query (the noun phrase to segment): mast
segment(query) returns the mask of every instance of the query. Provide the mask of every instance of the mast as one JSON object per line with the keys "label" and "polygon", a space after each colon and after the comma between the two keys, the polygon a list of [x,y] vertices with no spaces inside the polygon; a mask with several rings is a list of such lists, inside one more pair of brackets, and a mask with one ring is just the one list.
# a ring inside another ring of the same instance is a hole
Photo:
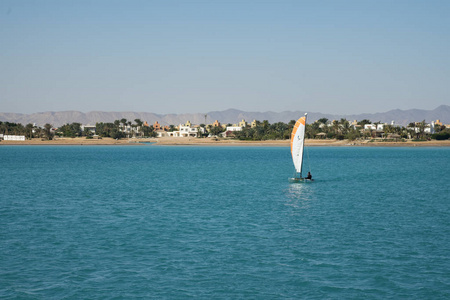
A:
{"label": "mast", "polygon": [[305,122],[303,136],[302,150],[301,153],[302,151],[302,156],[300,168],[300,176],[298,177],[302,178],[302,173],[303,159],[304,151],[305,137],[306,127],[307,113],[305,113]]}

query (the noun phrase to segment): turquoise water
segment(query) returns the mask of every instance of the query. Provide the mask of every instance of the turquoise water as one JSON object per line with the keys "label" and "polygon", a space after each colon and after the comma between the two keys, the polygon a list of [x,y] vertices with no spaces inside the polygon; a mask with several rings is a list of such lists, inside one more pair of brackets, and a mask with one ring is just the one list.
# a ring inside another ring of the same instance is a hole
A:
{"label": "turquoise water", "polygon": [[288,147],[166,147],[149,145],[142,146],[0,146],[0,299],[128,299],[135,298],[180,299],[191,298],[214,299],[281,299],[442,299],[450,297],[450,203],[449,182],[450,148],[311,148],[307,150],[315,183],[289,184],[287,179],[294,173]]}

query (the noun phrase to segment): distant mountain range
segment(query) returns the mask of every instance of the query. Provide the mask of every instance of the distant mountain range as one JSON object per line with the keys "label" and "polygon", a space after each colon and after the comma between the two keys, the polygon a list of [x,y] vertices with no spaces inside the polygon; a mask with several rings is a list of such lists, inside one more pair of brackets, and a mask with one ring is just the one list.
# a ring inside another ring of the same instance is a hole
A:
{"label": "distant mountain range", "polygon": [[[278,122],[287,122],[297,119],[306,113],[302,111],[268,112],[249,112],[233,109],[229,109],[224,111],[214,111],[206,113],[179,114],[158,114],[146,112],[110,112],[94,111],[85,113],[77,111],[45,112],[28,114],[10,113],[0,113],[0,121],[5,121],[24,124],[35,123],[40,126],[49,123],[57,127],[67,123],[80,122],[78,123],[95,125],[96,122],[111,122],[124,118],[134,123],[135,118],[152,124],[156,121],[163,125],[176,125],[184,123],[188,120],[195,124],[200,124],[205,123],[205,114],[207,115],[206,123],[210,124],[217,120],[222,123],[236,123],[244,119],[247,121],[258,120],[260,121],[267,120],[271,123]],[[424,120],[430,122],[439,119],[446,124],[450,123],[450,106],[446,105],[442,105],[432,110],[422,110],[418,109],[402,110],[397,109],[381,113],[345,115],[331,114],[327,114],[315,112],[308,112],[308,124],[321,118],[326,118],[330,120],[338,120],[345,117],[348,121],[368,119],[374,122],[379,121],[389,123],[393,121],[404,126],[411,122],[420,121]]]}

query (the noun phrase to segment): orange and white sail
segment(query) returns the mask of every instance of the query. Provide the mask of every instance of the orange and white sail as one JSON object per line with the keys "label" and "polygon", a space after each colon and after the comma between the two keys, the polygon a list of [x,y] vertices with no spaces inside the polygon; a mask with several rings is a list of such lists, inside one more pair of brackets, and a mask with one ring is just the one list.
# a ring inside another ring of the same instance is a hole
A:
{"label": "orange and white sail", "polygon": [[291,152],[294,165],[297,173],[301,174],[302,170],[303,153],[305,136],[306,121],[307,113],[305,116],[298,119],[295,125],[291,134]]}

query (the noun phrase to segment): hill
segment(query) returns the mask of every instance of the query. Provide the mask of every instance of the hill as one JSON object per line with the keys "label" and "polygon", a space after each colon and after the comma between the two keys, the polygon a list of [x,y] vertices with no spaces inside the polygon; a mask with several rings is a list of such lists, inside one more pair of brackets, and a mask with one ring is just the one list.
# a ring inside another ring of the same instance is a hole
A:
{"label": "hill", "polygon": [[[0,121],[5,121],[25,124],[34,123],[41,126],[47,123],[58,126],[68,123],[76,122],[93,125],[97,122],[111,122],[124,118],[133,122],[137,118],[152,124],[156,121],[163,125],[176,125],[184,123],[188,120],[195,124],[205,123],[205,113],[181,114],[157,114],[149,112],[112,112],[94,111],[85,113],[77,111],[62,111],[60,112],[42,112],[30,114],[8,113],[0,113]],[[450,123],[450,106],[446,105],[442,105],[432,110],[422,110],[418,109],[402,110],[396,109],[381,113],[345,115],[331,114],[327,114],[316,112],[308,112],[308,122],[312,122],[321,118],[326,118],[330,120],[337,120],[345,117],[349,121],[368,119],[374,122],[378,121],[389,123],[394,120],[396,124],[406,125],[411,122],[420,121],[424,120],[430,122],[439,119],[444,123]],[[207,116],[206,123],[211,123],[218,119],[221,123],[236,123],[244,119],[247,121],[258,120],[262,121],[267,119],[270,123],[279,122],[287,122],[297,119],[305,113],[303,111],[265,112],[249,112],[233,109],[229,109],[222,111],[214,111],[206,113]]]}

